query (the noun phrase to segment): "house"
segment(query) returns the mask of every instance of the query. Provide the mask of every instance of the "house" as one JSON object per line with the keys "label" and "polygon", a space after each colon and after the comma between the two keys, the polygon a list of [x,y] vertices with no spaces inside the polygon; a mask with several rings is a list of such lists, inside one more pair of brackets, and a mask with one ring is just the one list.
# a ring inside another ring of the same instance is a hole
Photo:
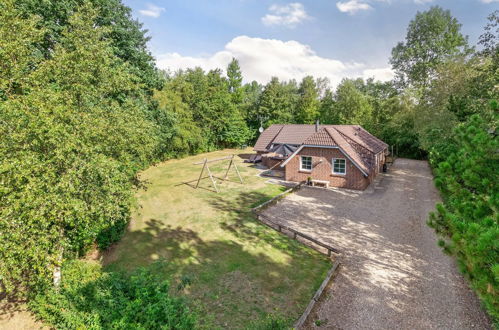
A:
{"label": "house", "polygon": [[366,188],[383,168],[388,151],[388,145],[368,132],[359,125],[316,125],[272,125],[262,132],[253,149],[261,156],[262,164],[289,181],[301,182],[306,181],[310,178],[317,182],[326,183],[330,186],[362,190]]}

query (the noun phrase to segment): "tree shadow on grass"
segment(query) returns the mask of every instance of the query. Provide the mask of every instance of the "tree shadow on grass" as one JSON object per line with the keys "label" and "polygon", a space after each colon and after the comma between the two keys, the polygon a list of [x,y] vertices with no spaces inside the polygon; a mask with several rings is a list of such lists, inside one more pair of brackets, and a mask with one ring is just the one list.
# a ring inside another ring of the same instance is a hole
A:
{"label": "tree shadow on grass", "polygon": [[[309,258],[297,254],[291,249],[281,248],[277,253],[282,256],[275,258],[265,253],[250,252],[247,246],[235,241],[225,240],[203,240],[192,230],[166,225],[152,218],[143,230],[128,232],[112,255],[105,260],[107,270],[132,270],[138,267],[147,265],[161,259],[166,261],[166,266],[161,270],[166,278],[172,278],[172,288],[176,288],[183,276],[192,279],[192,285],[181,292],[190,298],[191,306],[199,307],[203,319],[213,323],[218,327],[227,327],[242,328],[253,320],[262,318],[266,313],[276,313],[290,319],[290,323],[298,318],[321,281],[327,267],[327,262],[310,262]],[[265,242],[279,245],[280,240],[287,248],[290,242],[276,233],[275,237]],[[233,223],[234,228],[228,224],[227,231],[240,232],[238,225]],[[249,231],[241,235],[252,235]]]}
{"label": "tree shadow on grass", "polygon": [[226,221],[221,223],[221,228],[230,232],[237,237],[249,241],[255,242],[262,241],[278,248],[287,250],[291,253],[296,253],[299,249],[301,253],[307,252],[313,253],[286,236],[278,233],[264,224],[260,222],[252,211],[253,208],[272,198],[267,194],[256,191],[250,192],[240,192],[236,196],[229,199],[213,197],[209,200],[210,204],[215,208],[229,214]]}

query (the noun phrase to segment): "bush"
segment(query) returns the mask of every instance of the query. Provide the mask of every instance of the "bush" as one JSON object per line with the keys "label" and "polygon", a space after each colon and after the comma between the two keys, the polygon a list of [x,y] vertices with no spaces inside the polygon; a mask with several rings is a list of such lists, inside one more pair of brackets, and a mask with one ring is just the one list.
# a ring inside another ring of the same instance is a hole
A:
{"label": "bush", "polygon": [[63,277],[59,289],[52,289],[42,294],[38,294],[29,304],[31,310],[46,322],[58,329],[193,329],[196,325],[196,316],[188,308],[183,299],[169,294],[169,285],[168,281],[163,280],[149,268],[141,268],[130,274],[102,272],[99,265],[81,261],[72,261],[66,263],[63,268]]}

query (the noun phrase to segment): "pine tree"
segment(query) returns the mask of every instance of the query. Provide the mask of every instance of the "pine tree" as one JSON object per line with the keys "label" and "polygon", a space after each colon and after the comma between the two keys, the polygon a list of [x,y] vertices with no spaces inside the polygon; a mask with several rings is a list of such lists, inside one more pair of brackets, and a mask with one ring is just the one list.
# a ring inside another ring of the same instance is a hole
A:
{"label": "pine tree", "polygon": [[[447,252],[456,255],[461,271],[466,275],[493,317],[499,321],[499,301],[497,300],[499,268],[499,191],[497,183],[499,179],[499,159],[497,151],[499,147],[496,134],[490,129],[496,129],[498,117],[491,123],[487,123],[478,115],[473,115],[467,123],[458,127],[456,131],[454,152],[450,153],[446,160],[438,165],[436,172],[436,183],[444,197],[444,204],[437,205],[437,213],[432,213],[428,224],[434,228],[442,237],[440,244]],[[497,103],[493,102],[493,106],[497,114]]]}

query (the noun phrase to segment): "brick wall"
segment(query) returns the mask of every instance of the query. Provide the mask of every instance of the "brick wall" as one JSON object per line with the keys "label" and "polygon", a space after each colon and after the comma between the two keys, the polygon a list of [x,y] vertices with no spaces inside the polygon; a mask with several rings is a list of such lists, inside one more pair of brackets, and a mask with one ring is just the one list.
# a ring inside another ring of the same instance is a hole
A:
{"label": "brick wall", "polygon": [[[305,147],[292,159],[288,162],[285,168],[285,179],[288,181],[293,181],[297,182],[306,181],[309,175],[312,179],[330,181],[330,186],[361,190],[365,189],[371,181],[374,175],[372,172],[367,179],[362,173],[339,149],[323,148],[313,148]],[[342,158],[346,159],[346,174],[342,175],[332,174],[332,158]],[[312,156],[312,171],[300,171],[300,164],[301,160],[300,156]]]}
{"label": "brick wall", "polygon": [[263,156],[262,159],[262,164],[265,166],[274,170],[282,171],[284,169],[279,166],[283,161],[284,160],[275,159],[268,157]]}

